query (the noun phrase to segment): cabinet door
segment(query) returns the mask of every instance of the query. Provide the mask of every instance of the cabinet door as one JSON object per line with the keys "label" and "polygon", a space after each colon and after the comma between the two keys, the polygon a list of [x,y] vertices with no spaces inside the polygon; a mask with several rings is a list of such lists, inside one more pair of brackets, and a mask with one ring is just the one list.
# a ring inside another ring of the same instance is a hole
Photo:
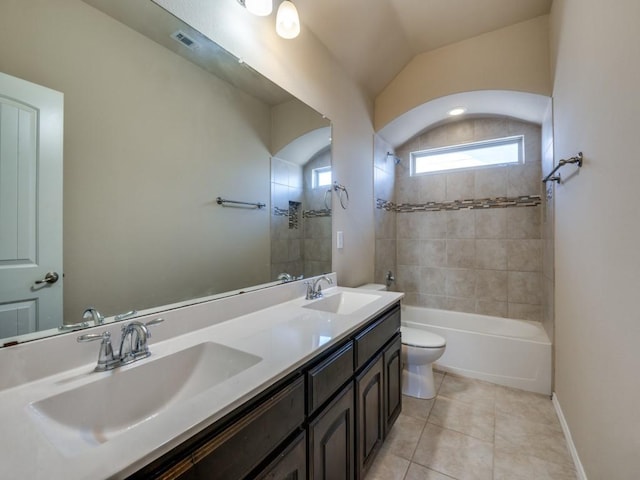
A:
{"label": "cabinet door", "polygon": [[402,376],[401,347],[401,338],[398,334],[393,341],[387,347],[383,352],[384,370],[384,419],[384,435],[386,436],[400,413],[402,408],[402,388],[401,384]]}
{"label": "cabinet door", "polygon": [[382,355],[378,355],[370,364],[356,379],[356,403],[357,435],[356,442],[357,478],[363,478],[373,461],[378,450],[382,444],[384,432],[384,393],[383,370],[383,360]]}
{"label": "cabinet door", "polygon": [[291,442],[291,444],[277,458],[258,475],[255,480],[307,480],[306,471],[307,467],[306,456],[306,434],[304,432]]}
{"label": "cabinet door", "polygon": [[354,464],[354,404],[353,383],[349,384],[318,416],[309,426],[309,467],[310,477],[316,480],[350,480],[354,478],[355,469]]}

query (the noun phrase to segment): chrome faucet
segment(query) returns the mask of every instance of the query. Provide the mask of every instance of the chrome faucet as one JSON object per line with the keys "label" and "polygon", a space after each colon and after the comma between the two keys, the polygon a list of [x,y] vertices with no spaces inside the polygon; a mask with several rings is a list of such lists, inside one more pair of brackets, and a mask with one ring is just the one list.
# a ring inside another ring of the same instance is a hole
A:
{"label": "chrome faucet", "polygon": [[305,282],[306,287],[307,285],[306,299],[309,300],[321,298],[323,297],[323,295],[321,287],[320,282],[324,280],[330,285],[334,284],[332,280],[329,276],[322,276],[311,282],[312,281]]}
{"label": "chrome faucet", "polygon": [[388,270],[385,276],[385,284],[388,291],[390,288],[392,283],[395,282],[395,278],[391,270]]}
{"label": "chrome faucet", "polygon": [[102,325],[104,322],[105,318],[98,310],[93,307],[89,307],[84,310],[82,316],[83,320],[87,320],[89,319],[93,320],[95,326]]}
{"label": "chrome faucet", "polygon": [[77,342],[85,342],[101,340],[100,351],[99,349],[98,360],[95,370],[100,372],[113,369],[120,366],[128,364],[151,355],[148,346],[148,339],[151,335],[147,327],[165,321],[161,318],[157,318],[146,323],[135,321],[123,326],[119,352],[115,355],[111,342],[111,336],[110,332],[106,331],[101,334],[87,334],[77,337]]}
{"label": "chrome faucet", "polygon": [[121,327],[121,339],[119,353],[120,362],[122,365],[130,363],[142,358],[145,358],[150,355],[147,343],[149,335],[149,331],[144,323],[137,321],[133,321]]}
{"label": "chrome faucet", "polygon": [[288,273],[284,272],[280,274],[279,274],[276,280],[280,280],[284,283],[292,282],[293,281],[300,280],[304,278],[304,275],[302,274],[298,276],[292,275]]}
{"label": "chrome faucet", "polygon": [[278,274],[277,280],[280,280],[284,282],[282,283],[287,283],[293,281],[294,279],[294,277],[290,274],[285,272]]}

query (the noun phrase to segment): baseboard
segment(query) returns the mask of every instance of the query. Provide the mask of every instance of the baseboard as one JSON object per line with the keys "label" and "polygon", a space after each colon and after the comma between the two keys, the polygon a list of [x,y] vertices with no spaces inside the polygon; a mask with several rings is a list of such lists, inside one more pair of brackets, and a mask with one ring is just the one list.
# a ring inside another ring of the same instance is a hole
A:
{"label": "baseboard", "polygon": [[561,408],[559,401],[555,392],[552,395],[552,402],[558,417],[571,455],[574,463],[578,480],[588,480],[574,443],[567,423]]}

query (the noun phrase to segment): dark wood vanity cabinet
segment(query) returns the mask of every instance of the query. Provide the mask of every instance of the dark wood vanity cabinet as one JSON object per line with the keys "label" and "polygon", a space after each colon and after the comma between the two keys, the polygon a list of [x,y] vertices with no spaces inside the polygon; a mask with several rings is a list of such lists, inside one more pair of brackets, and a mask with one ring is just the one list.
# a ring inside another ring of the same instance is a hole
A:
{"label": "dark wood vanity cabinet", "polygon": [[400,307],[397,303],[329,350],[321,354],[220,421],[130,477],[134,479],[227,480],[342,480],[363,479],[385,437],[401,410]]}
{"label": "dark wood vanity cabinet", "polygon": [[256,475],[255,480],[307,480],[307,441],[306,434],[302,433],[297,437],[285,448],[283,452],[279,455],[265,468]]}
{"label": "dark wood vanity cabinet", "polygon": [[363,478],[374,459],[377,452],[382,444],[384,437],[384,392],[383,369],[383,354],[379,354],[370,363],[355,379],[357,428],[356,449],[357,463],[357,478]]}
{"label": "dark wood vanity cabinet", "polygon": [[321,412],[309,425],[309,448],[308,457],[310,478],[316,480],[349,480],[354,478],[355,467],[354,454],[354,433],[355,419],[353,385],[350,381],[347,386],[342,389],[337,397],[327,406]]}
{"label": "dark wood vanity cabinet", "polygon": [[401,347],[402,346],[400,334],[396,334],[393,338],[392,342],[387,346],[383,352],[384,384],[384,436],[386,437],[393,424],[401,412],[402,406],[402,386],[401,388],[402,374]]}

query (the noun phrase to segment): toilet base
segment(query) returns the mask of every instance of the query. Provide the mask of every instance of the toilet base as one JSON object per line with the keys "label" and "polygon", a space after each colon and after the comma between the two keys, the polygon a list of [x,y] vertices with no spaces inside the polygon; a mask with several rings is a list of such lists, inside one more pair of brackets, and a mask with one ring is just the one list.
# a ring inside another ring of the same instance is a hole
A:
{"label": "toilet base", "polygon": [[432,363],[424,365],[409,365],[405,364],[403,371],[403,377],[402,394],[421,399],[430,399],[436,396],[436,390],[432,366]]}

